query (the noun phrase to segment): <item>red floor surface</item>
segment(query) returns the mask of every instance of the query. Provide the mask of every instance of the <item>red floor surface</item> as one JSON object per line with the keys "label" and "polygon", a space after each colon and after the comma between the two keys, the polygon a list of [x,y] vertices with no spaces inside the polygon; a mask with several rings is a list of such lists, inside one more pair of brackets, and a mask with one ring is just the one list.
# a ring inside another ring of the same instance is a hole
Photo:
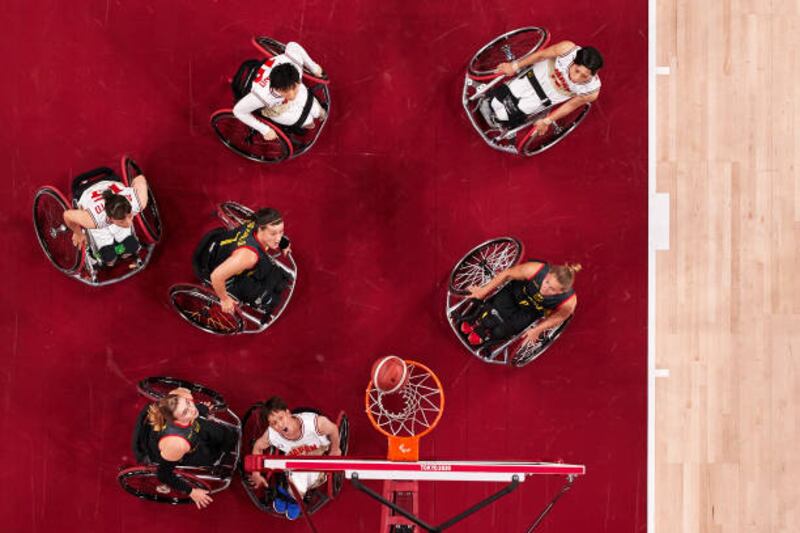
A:
{"label": "red floor surface", "polygon": [[[138,405],[135,382],[149,375],[168,374],[202,382],[224,393],[240,414],[251,402],[278,393],[294,403],[351,413],[353,454],[380,457],[386,445],[363,416],[363,393],[372,359],[387,352],[418,359],[432,367],[446,384],[447,404],[443,422],[422,445],[423,458],[558,460],[587,464],[588,470],[540,528],[544,532],[644,531],[646,510],[646,1],[615,2],[443,1],[302,1],[298,3],[8,0],[3,5],[0,159],[6,258],[2,263],[2,458],[2,531],[304,531],[303,527],[257,513],[236,482],[205,511],[145,503],[122,492],[114,475],[130,459],[129,438]],[[479,46],[501,32],[531,23],[548,27],[555,38],[596,45],[606,56],[601,99],[579,130],[553,150],[529,160],[498,153],[485,146],[464,118],[459,99],[465,62]],[[585,265],[575,284],[581,302],[571,328],[542,359],[520,371],[483,365],[459,346],[442,317],[447,277],[456,260],[477,242],[506,233],[523,239],[530,255],[558,262],[575,259]],[[171,283],[192,281],[189,257],[195,243],[211,223],[214,204],[226,198],[283,209],[301,274],[294,300],[278,324],[260,336],[216,338],[189,327],[170,310],[166,296]],[[99,165],[113,165],[124,152],[134,155],[152,182],[166,224],[166,238],[145,273],[116,286],[93,290],[65,277],[48,264],[34,237],[30,214],[34,190],[48,182],[66,190],[70,176]],[[225,80],[243,59],[256,55],[248,42],[253,33],[300,41],[332,76],[333,110],[329,126],[311,153],[285,165],[263,167],[236,157],[217,142],[207,122],[211,111],[231,104]],[[559,483],[554,479],[534,479],[453,531],[523,531]],[[377,531],[380,508],[351,487],[315,518],[320,531]],[[439,483],[422,486],[422,517],[440,522],[496,487],[482,484]]]}

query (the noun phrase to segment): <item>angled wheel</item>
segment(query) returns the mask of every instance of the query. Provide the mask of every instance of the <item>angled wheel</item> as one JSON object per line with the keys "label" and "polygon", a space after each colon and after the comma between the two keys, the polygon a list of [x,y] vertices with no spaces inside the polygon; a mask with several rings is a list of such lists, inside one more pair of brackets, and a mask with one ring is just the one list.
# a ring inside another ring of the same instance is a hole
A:
{"label": "angled wheel", "polygon": [[276,139],[268,141],[256,130],[239,121],[230,110],[221,110],[214,113],[211,118],[211,124],[219,140],[228,148],[239,155],[253,161],[264,163],[277,163],[286,159],[292,154],[291,142],[277,125],[272,128],[277,134]]}
{"label": "angled wheel", "polygon": [[461,295],[469,294],[468,288],[473,285],[481,287],[487,283],[500,272],[517,264],[522,256],[523,246],[517,239],[510,237],[502,237],[487,241],[475,247],[463,257],[452,271],[449,284],[449,291],[454,294]]}
{"label": "angled wheel", "polygon": [[176,378],[163,376],[157,376],[144,379],[138,383],[137,388],[140,393],[151,400],[156,401],[166,396],[174,389],[181,387],[190,390],[195,402],[209,402],[214,410],[227,408],[223,397],[220,393],[196,383]]}
{"label": "angled wheel", "polygon": [[211,291],[205,288],[193,285],[175,285],[170,290],[170,301],[173,307],[187,322],[204,331],[219,335],[229,335],[241,332],[243,328],[243,320],[238,313],[230,314],[223,312],[216,295]]}
{"label": "angled wheel", "polygon": [[[349,452],[349,420],[346,414],[343,411],[339,416],[337,423],[339,429],[340,447],[342,456],[346,456]],[[345,479],[344,472],[337,472],[332,474],[332,496],[335,497],[341,492]]]}
{"label": "angled wheel", "polygon": [[226,227],[230,229],[243,225],[253,220],[256,214],[250,208],[233,201],[227,201],[220,204],[217,209],[217,215],[222,220]]}
{"label": "angled wheel", "polygon": [[525,134],[521,136],[517,145],[519,153],[527,156],[531,156],[542,152],[553,146],[559,142],[572,132],[584,119],[591,108],[591,104],[587,103],[558,120],[553,122],[547,132],[542,135],[535,134],[533,127],[529,128]]}
{"label": "angled wheel", "polygon": [[494,71],[500,63],[518,60],[530,54],[547,45],[549,41],[549,33],[546,29],[538,27],[525,27],[508,32],[498,37],[480,49],[471,59],[468,68],[469,75],[474,79],[489,79],[497,76]]}
{"label": "angled wheel", "polygon": [[[125,491],[137,497],[160,503],[179,504],[192,503],[191,498],[186,494],[170,487],[157,480],[156,466],[135,466],[121,471],[116,478]],[[174,472],[176,476],[186,482],[193,488],[212,490],[211,486],[203,480],[177,468]]]}
{"label": "angled wheel", "polygon": [[83,251],[72,244],[72,232],[65,224],[63,218],[64,213],[68,208],[68,203],[61,193],[53,187],[47,186],[38,190],[34,198],[33,207],[33,220],[37,238],[46,256],[57,269],[68,274],[73,274],[80,266]]}
{"label": "angled wheel", "polygon": [[563,322],[558,326],[547,331],[542,334],[536,343],[527,343],[521,339],[516,342],[508,349],[513,352],[511,358],[511,364],[516,367],[522,367],[532,362],[543,354],[564,331],[575,315],[571,315]]}
{"label": "angled wheel", "polygon": [[[135,220],[137,232],[142,236],[142,240],[148,244],[156,244],[161,240],[163,228],[156,200],[151,189],[148,184],[148,202],[146,208],[137,216]],[[121,163],[124,183],[129,186],[135,178],[143,173],[140,167],[136,164],[134,160],[128,156],[123,156]]]}

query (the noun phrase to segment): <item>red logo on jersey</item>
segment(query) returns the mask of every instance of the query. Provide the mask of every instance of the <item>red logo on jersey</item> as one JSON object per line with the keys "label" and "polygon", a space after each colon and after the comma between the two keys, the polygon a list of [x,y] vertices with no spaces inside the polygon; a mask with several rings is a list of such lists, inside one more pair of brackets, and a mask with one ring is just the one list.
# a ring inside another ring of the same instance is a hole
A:
{"label": "red logo on jersey", "polygon": [[274,62],[274,57],[266,60],[259,70],[255,79],[254,78],[254,83],[258,83],[260,86],[265,87],[269,82],[269,74],[271,70],[272,66]]}
{"label": "red logo on jersey", "polygon": [[[94,201],[98,201],[102,200],[103,195],[104,191],[94,190],[91,194],[91,199]],[[107,190],[111,190],[114,194],[118,194],[122,191],[122,187],[115,183],[112,183]]]}
{"label": "red logo on jersey", "polygon": [[302,445],[292,449],[289,453],[285,454],[290,457],[297,456],[307,455],[319,449],[319,446],[315,445]]}

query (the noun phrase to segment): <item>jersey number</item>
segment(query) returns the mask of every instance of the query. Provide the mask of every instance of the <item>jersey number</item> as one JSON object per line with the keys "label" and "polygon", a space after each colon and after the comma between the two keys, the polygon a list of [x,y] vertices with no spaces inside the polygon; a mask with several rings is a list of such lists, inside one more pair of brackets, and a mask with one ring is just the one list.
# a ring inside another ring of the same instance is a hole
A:
{"label": "jersey number", "polygon": [[273,64],[273,60],[269,59],[261,66],[254,80],[254,83],[258,83],[260,86],[265,87],[269,82],[269,75],[271,68]]}

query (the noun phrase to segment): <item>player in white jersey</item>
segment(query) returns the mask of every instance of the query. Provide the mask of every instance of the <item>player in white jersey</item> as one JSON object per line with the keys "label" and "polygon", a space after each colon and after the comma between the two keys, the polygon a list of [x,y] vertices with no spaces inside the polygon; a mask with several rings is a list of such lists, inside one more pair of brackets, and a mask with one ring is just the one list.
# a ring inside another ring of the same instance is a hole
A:
{"label": "player in white jersey", "polygon": [[97,247],[102,261],[109,266],[114,264],[118,255],[128,257],[138,252],[140,245],[133,234],[133,217],[146,208],[148,201],[148,186],[144,176],[140,175],[132,180],[130,187],[126,187],[119,181],[103,180],[93,184],[83,191],[78,201],[78,208],[64,211],[64,223],[73,231],[72,240],[76,247],[82,246],[86,241],[84,230],[88,232]]}
{"label": "player in white jersey", "polygon": [[547,116],[534,122],[537,134],[544,134],[552,123],[583,105],[595,101],[599,95],[601,84],[597,71],[603,66],[603,58],[594,47],[580,47],[570,41],[564,41],[535,52],[519,60],[498,65],[496,72],[510,77],[533,64],[532,69],[527,75],[497,87],[489,93],[493,97],[488,100],[494,114],[500,121],[517,122],[526,115],[537,113],[551,106],[561,105]]}
{"label": "player in white jersey", "polygon": [[[266,402],[260,413],[261,417],[267,421],[269,426],[263,434],[253,445],[253,454],[261,454],[271,446],[273,446],[288,456],[328,455],[335,456],[341,455],[339,436],[339,428],[327,417],[311,412],[292,413],[285,402],[280,397],[273,397]],[[323,483],[326,478],[324,473],[312,472],[297,472],[289,474],[291,482],[301,498],[311,489]],[[289,519],[298,518],[300,511],[299,507],[287,493],[282,493],[283,498],[276,498],[273,502],[273,506],[278,513],[285,513]],[[258,471],[251,474],[253,486],[268,486],[265,478]]]}
{"label": "player in white jersey", "polygon": [[275,139],[277,135],[273,129],[252,115],[257,111],[272,121],[290,129],[312,128],[315,119],[325,120],[326,111],[301,81],[302,69],[306,67],[317,76],[322,76],[322,67],[313,61],[299,43],[291,42],[286,45],[284,53],[266,60],[260,69],[250,88],[250,93],[237,102],[233,109],[233,113],[239,120],[258,131],[267,141]]}

